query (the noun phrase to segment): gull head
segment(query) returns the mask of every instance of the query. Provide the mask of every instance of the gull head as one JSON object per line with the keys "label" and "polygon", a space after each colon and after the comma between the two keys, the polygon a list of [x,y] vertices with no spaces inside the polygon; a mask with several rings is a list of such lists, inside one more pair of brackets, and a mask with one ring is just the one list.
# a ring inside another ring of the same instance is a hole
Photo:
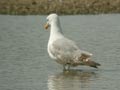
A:
{"label": "gull head", "polygon": [[47,22],[44,26],[45,29],[48,29],[51,25],[52,23],[56,23],[57,24],[59,20],[58,15],[56,14],[51,14],[49,15],[48,15],[46,19],[47,21]]}

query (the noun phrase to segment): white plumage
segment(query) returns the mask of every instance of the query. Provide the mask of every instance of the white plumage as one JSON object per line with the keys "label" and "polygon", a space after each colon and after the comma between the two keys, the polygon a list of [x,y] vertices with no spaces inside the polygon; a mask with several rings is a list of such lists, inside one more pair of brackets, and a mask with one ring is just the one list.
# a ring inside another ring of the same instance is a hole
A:
{"label": "white plumage", "polygon": [[92,54],[88,52],[80,50],[78,46],[77,46],[75,42],[65,37],[63,34],[60,23],[59,18],[57,14],[50,14],[47,18],[47,24],[45,26],[46,30],[50,25],[50,35],[48,43],[48,53],[50,57],[56,61],[64,66],[64,68],[65,70],[67,65],[69,70],[70,65],[71,66],[85,65],[97,68],[97,66],[101,65],[93,61],[91,61],[90,56],[91,58]]}

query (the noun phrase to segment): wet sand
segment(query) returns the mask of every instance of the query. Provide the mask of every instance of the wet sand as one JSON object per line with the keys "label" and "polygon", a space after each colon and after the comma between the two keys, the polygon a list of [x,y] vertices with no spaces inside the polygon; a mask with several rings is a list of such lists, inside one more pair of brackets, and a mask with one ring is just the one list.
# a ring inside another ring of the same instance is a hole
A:
{"label": "wet sand", "polygon": [[0,14],[4,14],[17,15],[43,15],[55,12],[59,14],[63,14],[65,15],[69,14],[69,15],[73,14],[71,15],[78,14],[93,14],[110,13],[120,13],[120,0],[0,0]]}

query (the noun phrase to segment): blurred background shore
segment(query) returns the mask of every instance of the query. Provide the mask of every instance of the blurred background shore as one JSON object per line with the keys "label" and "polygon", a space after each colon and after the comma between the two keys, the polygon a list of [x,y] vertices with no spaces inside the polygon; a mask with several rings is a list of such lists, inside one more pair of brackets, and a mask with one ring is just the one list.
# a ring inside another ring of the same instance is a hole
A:
{"label": "blurred background shore", "polygon": [[84,14],[99,14],[108,13],[106,14],[111,13],[120,13],[120,0],[0,0],[0,14],[4,14],[17,15],[43,15],[55,12],[59,14],[65,15]]}

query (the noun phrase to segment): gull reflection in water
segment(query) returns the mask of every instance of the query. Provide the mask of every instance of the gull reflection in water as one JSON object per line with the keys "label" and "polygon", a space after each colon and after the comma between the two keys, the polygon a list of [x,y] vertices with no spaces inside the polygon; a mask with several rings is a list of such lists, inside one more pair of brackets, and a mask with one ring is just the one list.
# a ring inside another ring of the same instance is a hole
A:
{"label": "gull reflection in water", "polygon": [[54,75],[49,76],[48,79],[48,90],[80,90],[82,88],[88,88],[90,87],[90,83],[96,79],[97,77],[98,79],[98,75],[93,71],[87,71],[73,70],[68,71],[70,72],[66,71],[65,71],[61,73]]}

